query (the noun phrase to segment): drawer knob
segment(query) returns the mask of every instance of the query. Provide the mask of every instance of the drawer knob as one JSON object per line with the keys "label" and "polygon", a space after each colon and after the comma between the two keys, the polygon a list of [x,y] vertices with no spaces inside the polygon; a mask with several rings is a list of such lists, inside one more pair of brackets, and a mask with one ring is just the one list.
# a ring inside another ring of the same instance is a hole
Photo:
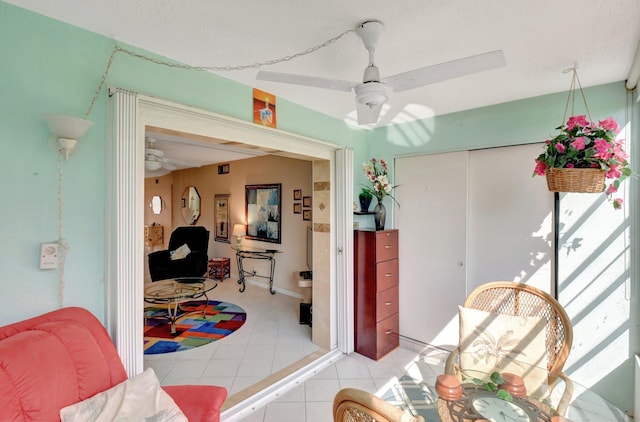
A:
{"label": "drawer knob", "polygon": [[385,335],[390,335],[392,332],[392,330],[387,330],[385,333]]}
{"label": "drawer knob", "polygon": [[389,306],[393,303],[391,301],[387,301],[386,303],[385,301],[385,306]]}
{"label": "drawer knob", "polygon": [[391,247],[391,245],[384,245],[385,250],[386,249],[390,249]]}

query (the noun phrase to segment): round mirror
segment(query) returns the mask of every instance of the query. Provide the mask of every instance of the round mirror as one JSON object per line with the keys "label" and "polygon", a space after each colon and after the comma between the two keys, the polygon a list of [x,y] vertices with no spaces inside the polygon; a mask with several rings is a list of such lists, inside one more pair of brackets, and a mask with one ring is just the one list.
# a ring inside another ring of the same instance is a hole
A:
{"label": "round mirror", "polygon": [[181,201],[182,201],[181,206],[182,214],[186,224],[191,225],[195,224],[200,214],[200,197],[195,187],[192,186],[185,188]]}
{"label": "round mirror", "polygon": [[156,195],[157,196],[153,196],[150,204],[150,208],[151,208],[154,214],[160,214],[162,210],[163,206],[162,205],[162,200],[160,196]]}

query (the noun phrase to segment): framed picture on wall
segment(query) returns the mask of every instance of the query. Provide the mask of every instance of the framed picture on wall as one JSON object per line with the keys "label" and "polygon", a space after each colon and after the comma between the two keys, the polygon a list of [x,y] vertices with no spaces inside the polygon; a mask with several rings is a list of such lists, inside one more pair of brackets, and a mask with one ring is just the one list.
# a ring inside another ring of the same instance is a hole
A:
{"label": "framed picture on wall", "polygon": [[262,184],[258,185],[245,185],[245,216],[247,224],[247,230],[245,238],[275,243],[281,243],[281,184]]}
{"label": "framed picture on wall", "polygon": [[312,214],[312,210],[308,209],[310,210],[305,209],[304,211],[303,209],[303,220],[306,221],[311,221]]}
{"label": "framed picture on wall", "polygon": [[302,191],[301,189],[297,189],[293,191],[293,199],[296,200],[301,200],[302,198]]}
{"label": "framed picture on wall", "polygon": [[299,203],[294,203],[293,206],[293,210],[294,214],[300,214],[301,212],[301,204]]}
{"label": "framed picture on wall", "polygon": [[229,230],[230,218],[229,204],[230,194],[216,194],[214,197],[214,214],[215,236],[215,241],[230,243],[230,232]]}
{"label": "framed picture on wall", "polygon": [[311,196],[304,196],[303,199],[303,206],[306,208],[310,208],[312,203]]}

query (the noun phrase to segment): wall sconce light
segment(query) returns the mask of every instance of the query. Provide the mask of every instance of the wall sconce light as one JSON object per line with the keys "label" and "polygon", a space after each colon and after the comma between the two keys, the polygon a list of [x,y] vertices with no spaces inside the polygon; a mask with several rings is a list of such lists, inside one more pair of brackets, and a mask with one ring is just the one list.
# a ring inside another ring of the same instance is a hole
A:
{"label": "wall sconce light", "polygon": [[94,123],[88,120],[70,116],[58,115],[45,115],[44,118],[47,122],[50,130],[53,134],[49,140],[49,144],[55,151],[64,155],[66,161],[69,156],[74,150],[77,144],[77,140],[82,137]]}
{"label": "wall sconce light", "polygon": [[236,236],[237,242],[237,247],[240,247],[242,238],[246,233],[245,232],[245,225],[243,224],[234,224],[232,235]]}

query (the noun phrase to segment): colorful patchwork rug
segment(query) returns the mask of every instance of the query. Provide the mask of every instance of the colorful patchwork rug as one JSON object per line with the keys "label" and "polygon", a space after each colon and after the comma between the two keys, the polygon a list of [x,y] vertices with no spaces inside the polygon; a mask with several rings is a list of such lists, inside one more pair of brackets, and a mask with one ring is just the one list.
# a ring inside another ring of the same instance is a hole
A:
{"label": "colorful patchwork rug", "polygon": [[216,341],[229,335],[238,329],[246,322],[246,312],[239,306],[226,302],[197,300],[180,304],[176,324],[176,334],[171,334],[168,316],[167,307],[158,305],[145,308],[144,351],[145,355],[176,352],[191,349]]}

